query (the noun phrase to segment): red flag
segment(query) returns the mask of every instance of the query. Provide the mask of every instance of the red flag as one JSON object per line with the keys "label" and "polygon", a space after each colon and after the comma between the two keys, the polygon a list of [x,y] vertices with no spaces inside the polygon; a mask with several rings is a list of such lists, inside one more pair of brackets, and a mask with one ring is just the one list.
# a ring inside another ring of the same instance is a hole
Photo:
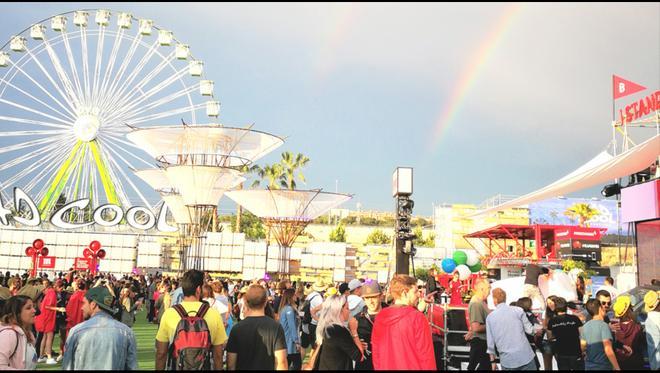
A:
{"label": "red flag", "polygon": [[628,95],[633,94],[646,89],[647,88],[632,82],[624,79],[613,74],[613,98],[616,99],[627,96]]}

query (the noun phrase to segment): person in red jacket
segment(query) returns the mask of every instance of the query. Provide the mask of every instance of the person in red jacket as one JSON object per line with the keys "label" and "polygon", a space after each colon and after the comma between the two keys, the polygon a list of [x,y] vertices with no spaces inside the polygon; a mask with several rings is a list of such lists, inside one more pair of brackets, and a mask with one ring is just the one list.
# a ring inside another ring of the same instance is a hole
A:
{"label": "person in red jacket", "polygon": [[84,321],[84,316],[82,310],[83,300],[86,293],[86,283],[82,280],[78,280],[73,283],[74,288],[74,292],[71,296],[66,306],[66,319],[67,323],[66,328],[66,333],[67,337],[71,328],[80,323]]}
{"label": "person in red jacket", "polygon": [[373,357],[373,365],[375,370],[436,370],[436,365],[430,327],[428,322],[423,313],[416,309],[419,299],[416,279],[406,275],[395,275],[390,283],[389,290],[394,300],[392,306],[385,308],[379,313],[374,325],[372,335]]}

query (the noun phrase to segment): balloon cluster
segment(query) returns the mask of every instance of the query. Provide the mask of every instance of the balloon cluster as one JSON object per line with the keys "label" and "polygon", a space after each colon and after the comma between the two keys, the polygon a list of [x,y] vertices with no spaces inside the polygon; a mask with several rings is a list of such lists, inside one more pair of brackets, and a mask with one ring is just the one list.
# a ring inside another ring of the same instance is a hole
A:
{"label": "balloon cluster", "polygon": [[26,255],[32,257],[39,256],[37,255],[47,256],[49,252],[49,250],[45,245],[44,241],[41,239],[37,239],[33,241],[33,245],[26,248]]}
{"label": "balloon cluster", "polygon": [[478,254],[474,251],[465,251],[459,250],[454,252],[452,258],[446,258],[441,261],[442,270],[447,273],[452,273],[456,270],[459,274],[460,281],[467,280],[472,273],[480,272],[482,266]]}
{"label": "balloon cluster", "polygon": [[44,241],[41,239],[37,239],[33,241],[33,245],[26,248],[25,252],[27,256],[32,257],[32,277],[36,277],[37,268],[38,262],[37,257],[40,255],[44,256],[48,256],[49,250],[45,245]]}
{"label": "balloon cluster", "polygon": [[101,245],[99,241],[93,240],[89,245],[89,247],[83,250],[83,257],[90,260],[90,268],[93,274],[96,272],[96,266],[99,259],[104,259],[106,255],[106,251],[103,249],[101,249]]}

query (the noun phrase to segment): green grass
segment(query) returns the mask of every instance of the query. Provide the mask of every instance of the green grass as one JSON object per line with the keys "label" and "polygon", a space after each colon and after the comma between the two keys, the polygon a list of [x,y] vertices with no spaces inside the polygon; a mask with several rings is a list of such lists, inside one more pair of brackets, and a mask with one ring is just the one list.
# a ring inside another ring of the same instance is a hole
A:
{"label": "green grass", "polygon": [[[157,331],[157,325],[153,324],[149,324],[146,320],[146,311],[142,311],[136,313],[136,322],[133,328],[137,343],[138,367],[141,370],[155,370],[155,338]],[[61,363],[54,365],[38,364],[37,370],[44,370],[57,371],[61,370]],[[59,336],[56,335],[53,344],[53,351],[59,353],[60,343]]]}

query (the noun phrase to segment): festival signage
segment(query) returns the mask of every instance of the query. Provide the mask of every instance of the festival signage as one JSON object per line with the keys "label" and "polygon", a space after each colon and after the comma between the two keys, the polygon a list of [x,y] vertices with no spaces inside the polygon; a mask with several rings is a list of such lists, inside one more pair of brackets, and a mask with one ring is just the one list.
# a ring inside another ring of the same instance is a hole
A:
{"label": "festival signage", "polygon": [[91,259],[87,258],[82,258],[78,257],[80,258],[75,258],[74,263],[74,270],[80,270],[85,271],[90,269]]}
{"label": "festival signage", "polygon": [[55,268],[56,258],[57,257],[51,256],[40,256],[38,260],[39,264],[39,268],[51,269]]}
{"label": "festival signage", "polygon": [[[657,111],[660,111],[660,90],[658,90],[630,104],[619,110],[619,121],[616,125],[624,125],[642,118]],[[643,86],[615,75],[613,75],[613,101],[620,98],[648,89]]]}
{"label": "festival signage", "polygon": [[[581,203],[585,203],[597,211],[598,213],[585,222],[589,227],[596,228],[607,228],[607,234],[617,234],[619,230],[616,217],[617,211],[616,201],[603,199],[597,200],[582,198],[554,198],[529,204],[529,224],[568,225],[566,226],[577,225],[577,219],[568,216],[564,213],[572,206]],[[622,229],[621,235],[626,235],[629,233],[626,229]]]}
{"label": "festival signage", "polygon": [[[179,228],[168,225],[166,219],[168,208],[167,204],[163,204],[157,217],[148,209],[144,207],[134,206],[129,208],[126,212],[119,206],[112,204],[107,204],[97,207],[94,211],[92,221],[77,223],[66,222],[63,216],[69,211],[75,209],[84,209],[90,204],[90,199],[86,198],[70,202],[53,212],[50,218],[50,222],[58,228],[70,230],[85,227],[96,224],[106,227],[111,227],[119,224],[124,218],[128,225],[135,229],[146,230],[154,228],[162,232],[175,232]],[[35,203],[21,188],[14,187],[14,210],[18,212],[22,202],[28,207],[31,213],[30,219],[15,215],[11,210],[6,208],[0,202],[0,225],[9,227],[10,223],[8,216],[12,216],[14,221],[27,226],[39,226],[41,223],[41,214]],[[104,220],[103,215],[104,210],[111,210],[115,212],[115,217],[110,221]],[[136,216],[139,212],[148,218],[146,223],[141,223],[137,221]]]}
{"label": "festival signage", "polygon": [[571,227],[555,230],[555,238],[560,252],[565,258],[589,261],[601,261],[601,245],[600,240],[603,232],[598,228]]}
{"label": "festival signage", "polygon": [[656,112],[656,111],[660,111],[660,89],[639,100],[627,105],[623,109],[619,109],[619,122],[623,125],[630,123],[643,117]]}

